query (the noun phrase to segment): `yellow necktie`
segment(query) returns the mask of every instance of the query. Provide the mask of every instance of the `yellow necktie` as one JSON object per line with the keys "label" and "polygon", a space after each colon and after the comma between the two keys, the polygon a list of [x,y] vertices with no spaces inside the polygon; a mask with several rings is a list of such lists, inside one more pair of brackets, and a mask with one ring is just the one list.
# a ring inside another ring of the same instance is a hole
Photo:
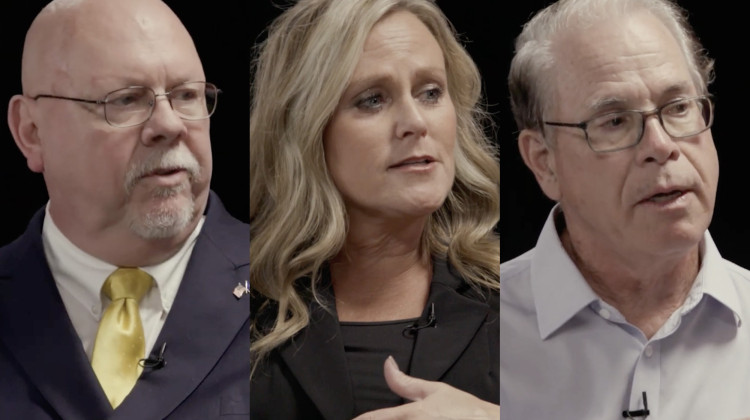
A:
{"label": "yellow necktie", "polygon": [[153,279],[149,274],[137,268],[119,268],[108,277],[102,288],[102,293],[112,299],[101,319],[95,341],[91,363],[94,371],[113,408],[117,407],[132,389],[140,374],[142,369],[139,365],[139,360],[145,357],[145,341],[138,303],[152,286]]}

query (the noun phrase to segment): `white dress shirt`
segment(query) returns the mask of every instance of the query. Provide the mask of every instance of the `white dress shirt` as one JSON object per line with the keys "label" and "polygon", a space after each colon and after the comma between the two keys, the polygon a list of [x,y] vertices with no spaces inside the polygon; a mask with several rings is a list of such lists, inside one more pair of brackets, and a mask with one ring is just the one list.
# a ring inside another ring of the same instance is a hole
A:
{"label": "white dress shirt", "polygon": [[639,329],[627,322],[619,311],[599,298],[591,289],[561,244],[554,221],[559,208],[555,207],[548,217],[535,248],[516,258],[501,265],[500,312],[500,369],[502,420],[606,420],[623,419],[622,411],[643,409],[642,393],[646,392],[650,420],[736,420],[750,414],[750,272],[722,258],[707,231],[700,245],[701,267],[686,300],[651,339],[647,339]]}
{"label": "white dress shirt", "polygon": [[[100,319],[110,300],[101,293],[101,288],[109,275],[118,267],[87,254],[67,239],[54,223],[47,206],[42,233],[45,255],[52,274],[71,322],[81,341],[85,351],[90,361]],[[152,266],[138,267],[154,278],[155,284],[138,304],[144,331],[146,350],[145,355],[149,355],[169,313],[203,222],[203,217],[194,230],[177,253],[164,262]]]}

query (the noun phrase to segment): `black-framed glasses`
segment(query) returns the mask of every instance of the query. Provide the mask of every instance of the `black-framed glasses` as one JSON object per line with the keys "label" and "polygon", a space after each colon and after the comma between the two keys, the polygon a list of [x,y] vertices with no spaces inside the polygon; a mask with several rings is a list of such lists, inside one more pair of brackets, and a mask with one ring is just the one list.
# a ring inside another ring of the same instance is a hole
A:
{"label": "black-framed glasses", "polygon": [[170,91],[158,94],[150,87],[140,86],[131,86],[113,91],[107,94],[101,100],[92,100],[63,96],[40,94],[33,97],[34,101],[42,98],[61,99],[98,105],[102,105],[104,109],[104,116],[107,123],[115,127],[129,127],[142,124],[149,120],[152,115],[155,105],[157,96],[166,96],[172,108],[183,120],[197,120],[209,118],[214,112],[216,108],[218,95],[221,91],[211,83],[199,81],[181,83],[173,87]]}
{"label": "black-framed glasses", "polygon": [[583,130],[588,145],[594,152],[613,152],[636,146],[642,140],[645,128],[646,118],[656,114],[660,123],[667,134],[676,139],[690,137],[706,131],[713,125],[713,102],[710,96],[698,96],[688,98],[683,98],[671,101],[655,109],[647,111],[633,110],[614,112],[601,115],[580,123],[542,122],[547,125],[578,128]]}

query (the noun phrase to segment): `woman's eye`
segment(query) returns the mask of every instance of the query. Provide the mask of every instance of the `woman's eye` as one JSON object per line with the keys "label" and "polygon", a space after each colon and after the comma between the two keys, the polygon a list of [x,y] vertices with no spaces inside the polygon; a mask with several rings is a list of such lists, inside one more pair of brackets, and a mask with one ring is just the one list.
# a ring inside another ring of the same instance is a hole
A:
{"label": "woman's eye", "polygon": [[378,93],[373,93],[365,96],[356,101],[356,107],[365,110],[376,110],[382,107],[384,100],[383,96]]}
{"label": "woman's eye", "polygon": [[422,92],[421,96],[422,96],[421,100],[424,102],[433,104],[438,102],[443,94],[443,89],[439,87],[432,87]]}

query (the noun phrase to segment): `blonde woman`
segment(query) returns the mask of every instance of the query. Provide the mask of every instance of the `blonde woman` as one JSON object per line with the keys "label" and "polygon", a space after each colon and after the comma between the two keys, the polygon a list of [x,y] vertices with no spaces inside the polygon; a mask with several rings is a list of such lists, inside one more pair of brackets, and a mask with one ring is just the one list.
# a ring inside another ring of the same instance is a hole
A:
{"label": "blonde woman", "polygon": [[493,230],[499,218],[499,170],[496,155],[484,133],[480,75],[441,11],[429,0],[301,0],[281,14],[269,28],[267,40],[257,48],[251,119],[251,299],[252,335],[251,417],[280,419],[423,418],[499,418],[498,335],[499,241]]}

